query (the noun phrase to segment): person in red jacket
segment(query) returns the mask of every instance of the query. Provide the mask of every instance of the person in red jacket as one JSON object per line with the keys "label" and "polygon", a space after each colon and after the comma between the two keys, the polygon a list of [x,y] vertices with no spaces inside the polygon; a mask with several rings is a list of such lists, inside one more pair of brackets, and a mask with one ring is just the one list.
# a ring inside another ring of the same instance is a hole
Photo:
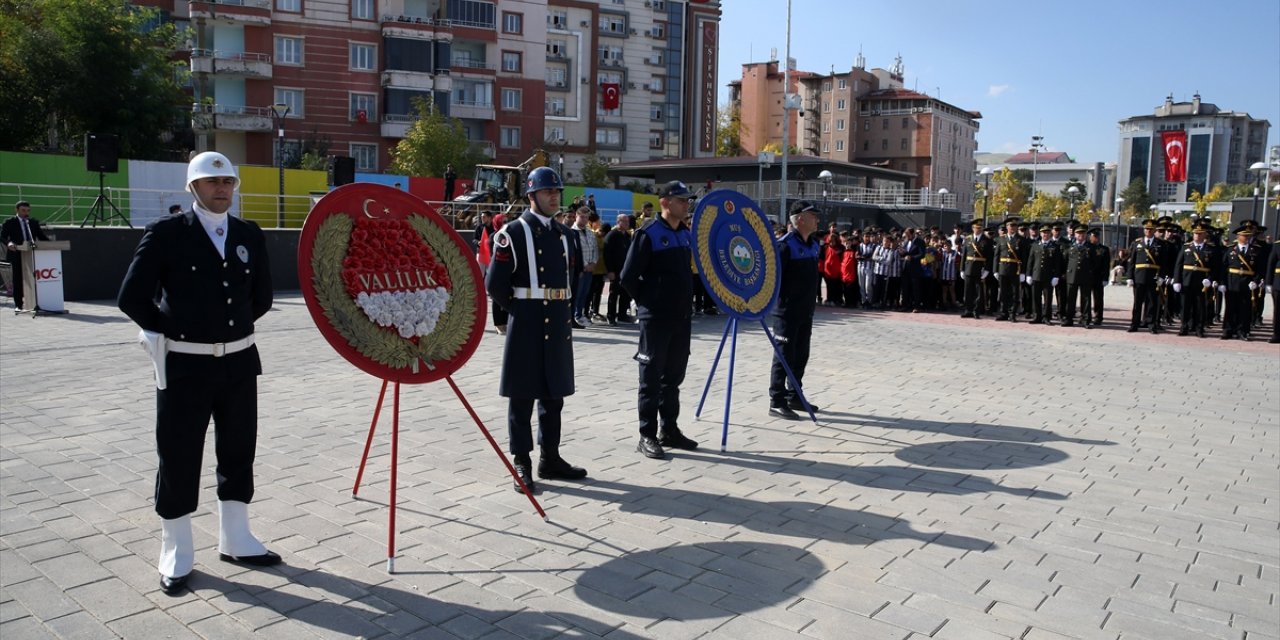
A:
{"label": "person in red jacket", "polygon": [[819,259],[819,271],[826,284],[826,306],[842,305],[843,301],[843,286],[841,276],[841,265],[845,248],[839,234],[833,231],[827,234]]}
{"label": "person in red jacket", "polygon": [[843,307],[848,308],[857,307],[861,298],[859,289],[858,270],[859,244],[856,239],[848,236],[848,231],[841,235],[846,248],[843,253],[840,268],[840,276],[843,292]]}

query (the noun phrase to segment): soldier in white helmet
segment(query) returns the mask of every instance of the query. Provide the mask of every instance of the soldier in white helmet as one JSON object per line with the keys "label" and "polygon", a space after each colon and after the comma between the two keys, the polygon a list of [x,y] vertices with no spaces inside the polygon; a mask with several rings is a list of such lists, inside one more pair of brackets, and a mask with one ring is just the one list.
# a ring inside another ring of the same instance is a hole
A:
{"label": "soldier in white helmet", "polygon": [[220,560],[264,567],[281,561],[250,532],[247,506],[254,496],[253,467],[257,435],[256,382],[261,366],[254,336],[254,322],[272,306],[272,289],[264,233],[255,223],[228,215],[240,180],[232,163],[220,153],[206,152],[193,157],[188,167],[186,190],[195,197],[191,209],[149,223],[118,293],[118,306],[143,329],[156,364],[157,407],[156,434],[158,461],[154,508],[162,520],[162,547],[158,565],[162,591],[171,595],[182,592],[195,564],[190,515],[198,508],[204,442],[211,417],[215,427]]}

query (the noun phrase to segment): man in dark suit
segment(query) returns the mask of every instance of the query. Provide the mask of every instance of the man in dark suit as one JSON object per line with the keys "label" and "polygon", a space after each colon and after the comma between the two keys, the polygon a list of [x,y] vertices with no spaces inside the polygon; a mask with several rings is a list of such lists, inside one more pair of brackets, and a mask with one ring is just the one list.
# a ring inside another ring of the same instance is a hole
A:
{"label": "man in dark suit", "polygon": [[195,199],[192,210],[149,223],[120,289],[117,305],[150,336],[157,367],[157,402],[156,435],[158,458],[155,511],[163,519],[162,548],[159,563],[162,591],[171,595],[182,591],[192,570],[194,553],[190,515],[198,507],[203,448],[210,417],[215,425],[220,526],[219,550],[222,561],[265,567],[280,562],[280,556],[267,550],[248,528],[248,504],[254,496],[253,466],[257,437],[256,381],[262,370],[254,335],[254,322],[270,310],[273,298],[265,238],[256,224],[228,215],[239,180],[231,162],[220,153],[205,152],[190,160],[187,187]]}
{"label": "man in dark suit", "polygon": [[994,244],[983,232],[984,224],[981,220],[974,220],[972,224],[973,234],[962,242],[960,273],[964,281],[964,312],[961,318],[981,318],[980,295],[984,281],[990,274],[990,268],[994,255]]}
{"label": "man in dark suit", "polygon": [[898,249],[899,253],[903,260],[902,279],[902,305],[904,310],[909,309],[915,314],[924,308],[922,287],[924,275],[921,260],[925,254],[925,242],[917,237],[915,228],[905,228],[903,239]]}
{"label": "man in dark suit", "polygon": [[452,165],[448,163],[444,175],[444,200],[448,202],[452,201],[454,196],[457,174]]}
{"label": "man in dark suit", "polygon": [[6,260],[10,263],[13,286],[13,295],[15,314],[23,308],[24,298],[24,288],[22,272],[24,253],[17,248],[38,241],[48,241],[49,239],[43,230],[39,221],[30,217],[30,204],[26,201],[20,201],[15,204],[16,215],[0,225],[0,242],[4,243],[7,249]]}
{"label": "man in dark suit", "polygon": [[606,234],[604,239],[603,256],[606,272],[605,276],[609,284],[609,293],[607,307],[607,321],[610,326],[616,326],[618,322],[631,323],[633,319],[627,313],[630,308],[631,297],[621,285],[620,276],[631,242],[631,215],[621,213],[617,218],[615,227]]}
{"label": "man in dark suit", "polygon": [[[572,302],[571,285],[581,272],[581,260],[572,229],[553,219],[559,207],[563,186],[559,175],[549,167],[539,167],[528,173],[526,193],[530,206],[519,218],[510,222],[495,235],[493,261],[486,275],[486,288],[492,299],[510,313],[505,343],[499,393],[508,398],[508,424],[509,448],[518,477],[531,492],[535,490],[530,454],[534,445],[531,420],[535,401],[538,407],[540,459],[537,471],[539,478],[576,480],[586,477],[586,470],[571,465],[560,456],[561,416],[565,398],[575,392],[572,338]],[[517,493],[522,490],[519,483],[513,484]]]}

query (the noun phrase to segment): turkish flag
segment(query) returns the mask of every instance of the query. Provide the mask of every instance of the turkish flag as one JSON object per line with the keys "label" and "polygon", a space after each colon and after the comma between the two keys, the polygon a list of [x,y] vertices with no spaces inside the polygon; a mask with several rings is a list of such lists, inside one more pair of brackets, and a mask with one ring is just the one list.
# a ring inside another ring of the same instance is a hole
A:
{"label": "turkish flag", "polygon": [[1187,135],[1185,131],[1162,131],[1161,136],[1164,149],[1165,167],[1165,182],[1187,182]]}
{"label": "turkish flag", "polygon": [[618,109],[620,104],[620,84],[616,83],[601,83],[602,107],[607,110]]}

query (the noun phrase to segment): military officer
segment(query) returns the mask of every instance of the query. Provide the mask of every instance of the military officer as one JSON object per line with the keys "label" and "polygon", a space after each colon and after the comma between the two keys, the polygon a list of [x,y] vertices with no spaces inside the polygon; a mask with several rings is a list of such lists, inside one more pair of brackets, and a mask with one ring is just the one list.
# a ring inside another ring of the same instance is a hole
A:
{"label": "military officer", "polygon": [[1272,344],[1280,343],[1280,242],[1272,242],[1264,277],[1267,292],[1271,294],[1272,306],[1272,336],[1268,342]]}
{"label": "military officer", "polygon": [[1050,225],[1045,225],[1040,228],[1040,241],[1032,245],[1028,258],[1028,275],[1033,289],[1032,304],[1034,317],[1030,324],[1052,324],[1052,298],[1054,290],[1058,285],[1065,266],[1061,244],[1051,237],[1052,230]]}
{"label": "military officer", "polygon": [[979,219],[972,222],[972,235],[963,242],[961,249],[960,275],[964,281],[964,304],[965,310],[961,317],[981,319],[981,294],[984,282],[990,273],[990,269],[994,256],[994,244],[984,233],[984,222]]}
{"label": "military officer", "polygon": [[683,182],[673,181],[662,186],[659,192],[660,214],[635,233],[621,271],[621,284],[637,302],[640,331],[638,351],[634,357],[639,364],[638,412],[640,437],[637,449],[646,457],[660,459],[665,457],[664,447],[691,450],[697,449],[697,443],[684,435],[678,427],[679,405],[679,385],[683,382],[690,352],[691,330],[691,307],[689,302],[693,293],[690,265],[692,260],[692,237],[687,223],[694,194]]}
{"label": "military officer", "polygon": [[1192,241],[1181,248],[1174,266],[1172,286],[1175,292],[1180,294],[1182,304],[1180,336],[1186,336],[1193,331],[1201,338],[1205,337],[1206,295],[1212,290],[1212,283],[1216,277],[1213,249],[1206,242],[1209,224],[1202,219],[1192,229],[1193,236]]}
{"label": "military officer", "polygon": [[205,437],[211,417],[215,426],[220,560],[265,567],[282,561],[250,532],[247,507],[254,495],[253,466],[257,437],[256,383],[262,369],[255,342],[254,323],[272,307],[273,295],[264,234],[255,223],[228,215],[239,180],[233,164],[221,153],[207,152],[195,156],[188,165],[186,189],[195,199],[191,209],[148,224],[119,290],[118,307],[143,329],[156,362],[156,441],[159,459],[154,508],[162,520],[162,547],[158,565],[162,592],[172,595],[183,591],[194,566],[191,514],[197,509]]}
{"label": "military officer", "polygon": [[995,320],[1018,322],[1020,285],[1023,280],[1024,267],[1029,251],[1029,244],[1026,239],[1018,233],[1019,220],[1014,216],[1006,219],[1006,234],[996,242],[996,254],[997,258],[996,271],[999,282],[999,296],[1000,310]]}
{"label": "military officer", "polygon": [[[586,470],[571,465],[560,456],[561,416],[565,398],[575,392],[572,338],[572,304],[570,286],[582,268],[571,229],[553,219],[558,210],[563,187],[559,174],[549,167],[537,167],[528,174],[526,186],[529,208],[495,235],[493,261],[486,275],[486,287],[491,297],[510,314],[505,342],[499,393],[508,398],[508,422],[509,450],[521,481],[534,492],[530,454],[534,445],[531,422],[535,401],[538,408],[540,458],[537,470],[539,478],[577,480],[586,477]],[[521,491],[520,483],[514,483],[515,491]]]}
{"label": "military officer", "polygon": [[1143,237],[1134,241],[1130,248],[1130,254],[1126,268],[1129,285],[1134,291],[1134,303],[1128,332],[1135,332],[1142,326],[1149,326],[1152,334],[1158,333],[1160,320],[1158,304],[1159,300],[1157,289],[1161,277],[1161,257],[1164,250],[1164,243],[1155,237],[1156,225],[1154,219],[1143,220]]}
{"label": "military officer", "polygon": [[1225,296],[1222,339],[1240,338],[1249,341],[1253,318],[1252,299],[1254,293],[1263,281],[1263,270],[1267,256],[1263,254],[1260,244],[1254,241],[1254,226],[1243,224],[1232,232],[1238,237],[1236,243],[1227,249],[1222,260],[1226,274],[1217,289]]}
{"label": "military officer", "polygon": [[[818,208],[808,201],[802,200],[792,204],[790,220],[794,229],[777,241],[780,270],[780,285],[774,330],[781,352],[797,383],[802,383],[810,352],[810,344],[816,299],[821,280],[818,269],[818,261],[820,245],[815,233],[818,223]],[[771,369],[769,413],[793,420],[800,419],[795,410],[805,410],[798,390],[790,386],[784,367],[775,354]],[[816,413],[819,407],[810,404],[810,408]]]}
{"label": "military officer", "polygon": [[1093,246],[1086,241],[1087,229],[1084,225],[1078,225],[1074,231],[1075,240],[1067,250],[1067,260],[1065,276],[1067,287],[1066,305],[1063,314],[1062,326],[1067,327],[1074,326],[1077,302],[1079,302],[1080,320],[1084,327],[1091,328],[1092,313],[1089,289],[1095,278],[1093,269],[1095,260]]}
{"label": "military officer", "polygon": [[1094,278],[1088,289],[1091,299],[1091,305],[1093,313],[1092,326],[1100,326],[1102,322],[1104,303],[1104,291],[1109,281],[1111,265],[1111,253],[1110,248],[1100,242],[1101,228],[1089,228],[1088,233],[1088,241],[1092,246],[1094,253],[1093,272]]}

